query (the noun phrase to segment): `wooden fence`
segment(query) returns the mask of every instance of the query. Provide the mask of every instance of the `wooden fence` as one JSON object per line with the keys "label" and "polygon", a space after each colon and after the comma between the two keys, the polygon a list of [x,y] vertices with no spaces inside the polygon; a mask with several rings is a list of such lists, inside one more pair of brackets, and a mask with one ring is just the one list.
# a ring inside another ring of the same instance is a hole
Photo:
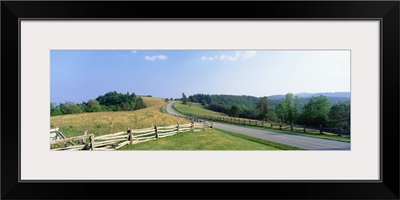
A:
{"label": "wooden fence", "polygon": [[199,119],[205,119],[215,121],[227,122],[228,123],[243,125],[266,127],[279,130],[294,131],[306,133],[325,134],[332,134],[341,136],[346,137],[350,136],[350,130],[346,130],[335,128],[328,128],[320,126],[321,127],[313,127],[302,125],[293,125],[282,123],[276,123],[250,119],[230,117],[217,116],[203,115],[191,115],[191,120],[198,121],[202,121]]}
{"label": "wooden fence", "polygon": [[[50,130],[50,141],[59,140],[66,139],[66,138],[62,133],[61,131],[60,133],[58,126],[57,128],[51,129]],[[73,145],[75,144],[71,141],[69,142],[67,142]]]}
{"label": "wooden fence", "polygon": [[[138,143],[145,142],[162,138],[167,137],[186,132],[196,132],[208,130],[212,129],[212,123],[208,122],[194,122],[187,124],[179,124],[168,126],[162,127],[158,127],[156,124],[154,127],[142,129],[128,129],[127,131],[104,135],[98,136],[93,135],[95,134],[87,134],[87,131],[84,131],[83,135],[74,137],[55,140],[50,140],[50,148],[55,151],[62,150],[113,150],[118,149],[126,145],[133,145]],[[50,132],[59,132],[59,128],[55,129],[51,129]]]}

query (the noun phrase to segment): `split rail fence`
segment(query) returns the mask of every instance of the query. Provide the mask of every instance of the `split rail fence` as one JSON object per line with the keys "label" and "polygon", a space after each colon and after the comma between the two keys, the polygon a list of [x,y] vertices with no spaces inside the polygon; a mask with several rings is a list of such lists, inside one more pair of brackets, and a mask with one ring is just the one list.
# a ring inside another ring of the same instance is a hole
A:
{"label": "split rail fence", "polygon": [[205,115],[191,115],[191,120],[200,121],[202,121],[198,119],[205,119],[213,121],[218,121],[230,123],[234,124],[245,125],[264,127],[280,130],[295,131],[307,133],[322,134],[335,134],[344,137],[349,137],[350,135],[350,130],[347,130],[335,128],[330,128],[319,126],[321,127],[314,127],[302,125],[293,125],[282,123],[276,123],[250,119],[230,117],[215,116]]}
{"label": "split rail fence", "polygon": [[50,129],[50,135],[54,137],[50,139],[50,146],[51,150],[57,151],[64,150],[115,150],[120,148],[126,145],[132,145],[140,143],[158,139],[175,135],[187,132],[196,132],[208,130],[212,130],[212,123],[208,122],[194,122],[187,124],[178,124],[169,126],[159,127],[156,124],[153,128],[137,129],[129,129],[124,132],[119,132],[111,134],[96,136],[93,134],[88,134],[85,130],[82,136],[78,136],[67,138],[63,137],[53,138],[59,135],[62,135],[58,128],[54,129]]}

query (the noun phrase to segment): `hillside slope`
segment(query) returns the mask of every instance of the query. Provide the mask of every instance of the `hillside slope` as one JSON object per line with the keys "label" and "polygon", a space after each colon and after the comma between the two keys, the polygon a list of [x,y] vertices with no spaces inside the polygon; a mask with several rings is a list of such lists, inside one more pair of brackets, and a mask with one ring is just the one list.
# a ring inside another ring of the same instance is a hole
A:
{"label": "hillside slope", "polygon": [[185,119],[166,114],[160,112],[160,109],[165,103],[163,99],[146,97],[142,97],[147,106],[147,108],[134,111],[108,112],[85,113],[56,116],[50,117],[50,128],[59,127],[61,132],[67,137],[81,135],[85,129],[89,133],[93,133],[98,136],[127,130],[127,128],[135,129],[151,127],[155,125],[164,126],[180,123],[189,123],[189,121]]}

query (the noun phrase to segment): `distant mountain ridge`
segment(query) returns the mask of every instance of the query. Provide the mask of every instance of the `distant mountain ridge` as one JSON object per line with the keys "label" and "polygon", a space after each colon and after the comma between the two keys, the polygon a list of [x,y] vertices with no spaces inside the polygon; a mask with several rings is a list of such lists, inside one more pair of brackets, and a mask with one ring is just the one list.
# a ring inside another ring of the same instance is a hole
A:
{"label": "distant mountain ridge", "polygon": [[294,95],[296,95],[303,98],[315,96],[319,96],[322,95],[328,97],[335,97],[350,98],[350,92],[327,92],[323,93],[299,93]]}
{"label": "distant mountain ridge", "polygon": [[[313,96],[316,97],[322,95],[328,97],[345,98],[351,99],[350,98],[350,92],[334,92],[316,93],[309,93],[304,92],[300,93],[294,94],[294,96],[297,96],[301,98],[309,98]],[[267,97],[270,99],[278,100],[280,99],[284,99],[285,97],[285,95],[272,95]]]}

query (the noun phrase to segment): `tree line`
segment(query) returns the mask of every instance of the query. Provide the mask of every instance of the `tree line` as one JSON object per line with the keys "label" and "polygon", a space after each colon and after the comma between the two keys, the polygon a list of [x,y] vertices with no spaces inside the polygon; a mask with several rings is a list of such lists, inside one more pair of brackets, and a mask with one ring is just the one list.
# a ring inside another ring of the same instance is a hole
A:
{"label": "tree line", "polygon": [[68,101],[64,103],[60,103],[58,104],[54,103],[50,103],[50,115],[53,116],[60,115],[81,113],[90,112],[115,111],[131,111],[146,108],[146,105],[143,100],[140,96],[135,95],[135,93],[129,94],[129,92],[125,94],[115,92],[109,92],[103,95],[98,96],[96,99],[91,99],[87,102],[77,103]]}
{"label": "tree line", "polygon": [[268,121],[319,127],[319,126],[346,129],[350,129],[350,101],[342,102],[336,102],[332,105],[328,98],[322,95],[314,97],[304,98],[300,98],[291,93],[287,93],[284,99],[278,100],[272,100],[267,97],[260,98],[251,96],[219,95],[196,94],[188,97],[186,101],[201,103],[206,109],[224,113],[232,117],[238,117],[252,119],[256,119]]}

